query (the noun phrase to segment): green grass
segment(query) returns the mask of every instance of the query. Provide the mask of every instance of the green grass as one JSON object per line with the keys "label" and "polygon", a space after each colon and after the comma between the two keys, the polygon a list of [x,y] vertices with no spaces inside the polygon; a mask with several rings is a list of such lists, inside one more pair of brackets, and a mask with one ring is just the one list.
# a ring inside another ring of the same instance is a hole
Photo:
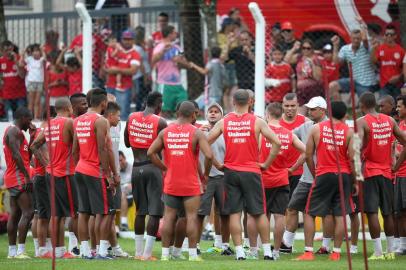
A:
{"label": "green grass", "polygon": [[[80,259],[66,260],[57,260],[56,269],[71,270],[101,270],[105,269],[112,270],[127,270],[140,269],[167,270],[172,269],[179,270],[183,269],[192,270],[203,269],[207,270],[226,269],[247,269],[251,270],[270,269],[274,270],[281,269],[287,270],[296,269],[316,269],[320,270],[329,269],[348,269],[347,259],[344,255],[340,262],[329,262],[326,256],[317,256],[315,261],[311,262],[300,262],[291,260],[300,254],[298,253],[291,255],[282,255],[280,260],[275,262],[271,261],[235,261],[233,257],[224,257],[219,255],[203,254],[204,262],[199,262],[191,263],[187,261],[153,262],[142,262],[131,259],[119,259],[110,261],[84,260]],[[0,270],[6,270],[10,269],[15,270],[25,269],[30,270],[42,270],[51,269],[51,261],[47,260],[35,259],[22,261],[10,260],[6,259],[8,246],[6,235],[0,235]],[[386,269],[395,270],[406,269],[406,256],[390,261],[369,262],[369,269]],[[124,250],[132,254],[134,251],[134,244],[133,240],[125,239],[120,239],[119,241]],[[363,258],[361,254],[353,257],[353,269],[364,269]],[[27,239],[27,251],[31,256],[33,253],[33,248],[32,239]],[[154,254],[160,257],[160,242],[157,242],[154,248]],[[205,240],[202,244],[202,250],[206,250],[213,243]],[[303,241],[295,241],[297,251],[303,250]],[[372,249],[372,243],[368,242],[369,254]],[[315,248],[320,247],[320,242],[315,242]]]}

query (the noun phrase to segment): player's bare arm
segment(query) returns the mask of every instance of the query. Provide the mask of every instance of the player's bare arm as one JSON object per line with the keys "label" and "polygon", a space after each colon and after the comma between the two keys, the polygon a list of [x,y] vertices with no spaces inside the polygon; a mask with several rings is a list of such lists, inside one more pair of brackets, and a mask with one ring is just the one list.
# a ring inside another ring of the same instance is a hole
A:
{"label": "player's bare arm", "polygon": [[36,139],[31,143],[30,148],[35,157],[43,166],[47,166],[49,162],[48,156],[45,155],[43,151],[40,150],[43,145],[45,144],[46,140],[45,136],[44,131],[41,131],[38,135]]}
{"label": "player's bare arm", "polygon": [[319,134],[319,126],[317,123],[312,129],[307,142],[306,145],[306,149],[305,153],[306,159],[306,163],[313,177],[315,177],[315,165],[313,157],[315,152],[316,144],[315,139],[316,141],[316,134]]}
{"label": "player's bare arm", "polygon": [[164,143],[163,139],[164,131],[161,131],[148,150],[147,154],[153,164],[163,171],[165,171],[168,169],[167,168],[160,158],[158,157],[158,153],[160,153],[164,147]]}
{"label": "player's bare arm", "polygon": [[6,141],[7,146],[9,147],[12,153],[12,156],[16,163],[18,170],[22,172],[25,177],[25,181],[27,184],[30,180],[29,174],[26,169],[21,155],[19,149],[23,139],[19,133],[18,129],[15,127],[11,127],[13,128],[10,128],[7,134]]}
{"label": "player's bare arm", "polygon": [[107,147],[106,146],[106,139],[108,135],[108,130],[109,126],[108,124],[108,120],[102,117],[101,117],[97,119],[95,123],[96,137],[98,149],[98,153],[101,164],[102,169],[107,178],[107,179],[109,183],[109,188],[112,188],[114,185],[113,181],[111,177],[111,172],[109,164],[110,154]]}
{"label": "player's bare arm", "polygon": [[296,170],[301,166],[302,166],[306,159],[305,153],[306,149],[306,148],[305,144],[301,142],[299,138],[294,134],[293,133],[292,140],[293,147],[301,153],[301,154],[295,164],[290,168],[289,169],[289,173],[290,173]]}

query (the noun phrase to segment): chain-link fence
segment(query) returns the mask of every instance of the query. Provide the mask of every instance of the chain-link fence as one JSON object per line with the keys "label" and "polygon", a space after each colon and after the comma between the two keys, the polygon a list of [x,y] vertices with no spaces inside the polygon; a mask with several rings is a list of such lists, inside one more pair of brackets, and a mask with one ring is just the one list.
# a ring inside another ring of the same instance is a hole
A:
{"label": "chain-link fence", "polygon": [[[253,20],[244,1],[238,1],[232,4],[221,1],[212,7],[213,16],[198,7],[171,6],[144,8],[108,9],[90,12],[94,22],[93,49],[93,86],[103,87],[116,96],[119,103],[124,109],[123,120],[130,111],[143,110],[146,94],[152,90],[158,90],[164,93],[164,112],[173,113],[178,102],[188,98],[196,98],[201,107],[212,101],[222,103],[228,112],[231,108],[230,96],[236,88],[254,89],[255,57],[255,28]],[[368,68],[361,71],[354,66],[354,77],[357,84],[368,90],[381,89],[394,96],[400,93],[402,78],[392,78],[402,73],[403,53],[401,49],[393,53],[390,60],[380,57],[386,53],[378,48],[379,44],[388,43],[391,37],[397,41],[392,32],[399,36],[396,20],[373,17],[365,6],[357,10],[365,21],[349,20],[348,6],[335,6],[331,4],[313,5],[294,4],[291,8],[267,2],[259,5],[263,11],[267,24],[265,41],[266,83],[265,102],[281,101],[287,92],[296,92],[301,106],[312,97],[324,94],[330,88],[344,92],[348,90],[348,81],[340,80],[338,84],[333,82],[349,76],[346,65],[337,60],[341,59],[356,62],[358,55],[342,49],[344,45],[350,43],[350,30],[358,28],[367,33],[369,51],[362,50],[364,63]],[[37,118],[41,115],[45,93],[49,93],[51,97],[68,96],[81,91],[81,24],[76,12],[6,16],[6,24],[11,44],[4,43],[1,61],[2,97],[7,110],[2,110],[2,119],[13,118],[7,109],[12,110],[27,102]],[[393,61],[396,67],[387,76],[384,61]],[[44,62],[37,46],[28,46],[36,42],[43,51]],[[395,26],[394,30],[384,28],[391,21]],[[137,70],[132,76],[128,74],[135,65]],[[361,39],[364,33],[353,33]],[[173,25],[174,29],[168,29],[166,25]],[[45,75],[41,76],[41,67]],[[234,4],[240,9],[233,9]],[[376,80],[381,74],[381,81]]]}

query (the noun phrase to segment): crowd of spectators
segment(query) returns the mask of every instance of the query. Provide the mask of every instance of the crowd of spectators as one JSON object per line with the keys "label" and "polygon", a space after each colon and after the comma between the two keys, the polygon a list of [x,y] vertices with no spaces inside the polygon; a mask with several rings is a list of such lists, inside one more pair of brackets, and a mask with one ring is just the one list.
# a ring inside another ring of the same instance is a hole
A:
{"label": "crowd of spectators", "polygon": [[[236,88],[255,89],[255,40],[238,9],[233,8],[226,17],[222,18],[217,36],[217,45],[211,48],[206,66],[200,67],[186,59],[179,41],[179,34],[173,26],[169,25],[169,16],[165,13],[160,13],[157,20],[157,29],[150,37],[146,37],[145,28],[141,26],[127,29],[120,33],[113,33],[105,20],[96,21],[93,33],[93,71],[92,78],[93,86],[103,88],[115,96],[122,109],[121,119],[126,119],[132,109],[138,111],[143,109],[146,95],[155,87],[164,94],[163,116],[168,117],[172,116],[178,103],[189,98],[180,70],[186,68],[208,77],[206,87],[201,91],[205,102],[198,104],[202,107],[212,101],[223,103],[226,112],[231,109],[230,95]],[[264,77],[266,86],[265,103],[280,102],[285,93],[296,92],[300,105],[307,103],[313,96],[325,96],[326,91],[330,91],[331,97],[336,100],[341,99],[341,93],[350,92],[350,81],[348,77],[347,64],[351,63],[356,92],[359,95],[366,91],[377,92],[380,96],[389,95],[395,98],[402,91],[405,58],[404,49],[397,43],[398,34],[393,26],[389,25],[384,29],[375,24],[366,24],[359,19],[359,25],[354,26],[350,34],[351,43],[342,46],[342,40],[338,36],[299,40],[290,21],[278,22],[271,25],[267,34],[265,62],[266,70]],[[46,32],[44,44],[33,44],[22,50],[10,41],[3,42],[1,48],[0,66],[2,107],[0,113],[2,119],[11,120],[17,107],[27,105],[33,112],[36,119],[42,115],[45,99],[45,93],[49,94],[51,107],[57,97],[68,96],[82,91],[82,34],[77,35],[67,47],[60,47],[59,34],[52,30]]]}

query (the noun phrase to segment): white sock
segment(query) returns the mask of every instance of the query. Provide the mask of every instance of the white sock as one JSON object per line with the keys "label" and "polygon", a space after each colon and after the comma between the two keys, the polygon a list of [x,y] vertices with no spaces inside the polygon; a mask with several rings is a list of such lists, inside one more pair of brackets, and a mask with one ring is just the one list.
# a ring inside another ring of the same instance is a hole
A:
{"label": "white sock", "polygon": [[313,247],[309,247],[305,246],[304,248],[305,252],[313,252]]}
{"label": "white sock", "polygon": [[99,253],[99,255],[103,257],[107,256],[108,252],[109,242],[106,240],[100,240]]}
{"label": "white sock", "polygon": [[96,245],[96,254],[99,254],[100,245]]}
{"label": "white sock", "polygon": [[185,237],[185,238],[182,245],[182,250],[184,251],[188,251],[189,246],[189,242],[187,237]]}
{"label": "white sock", "polygon": [[209,231],[213,231],[214,226],[212,226],[214,225],[210,223],[206,223],[205,228],[205,230]]}
{"label": "white sock", "polygon": [[395,251],[396,249],[394,247],[394,240],[395,240],[394,236],[388,236],[386,237],[387,243],[387,252],[390,253]]}
{"label": "white sock", "polygon": [[250,245],[249,238],[244,238],[243,246],[244,244],[244,246],[248,246],[249,248]]}
{"label": "white sock", "polygon": [[374,243],[374,254],[377,256],[381,256],[383,254],[382,247],[381,238],[375,238],[377,239],[372,239]]}
{"label": "white sock", "polygon": [[400,237],[400,247],[402,250],[406,250],[406,237]]}
{"label": "white sock", "polygon": [[214,247],[219,248],[223,247],[222,246],[222,235],[215,235],[214,240]]}
{"label": "white sock", "polygon": [[52,243],[51,238],[46,238],[46,246],[48,250],[48,251],[52,252]]}
{"label": "white sock", "polygon": [[33,238],[34,247],[35,251],[35,257],[38,257],[39,255],[39,247],[38,238]]}
{"label": "white sock", "polygon": [[271,244],[269,243],[265,244],[262,244],[262,245],[264,256],[267,256],[272,257],[271,246]]}
{"label": "white sock", "polygon": [[87,241],[81,241],[80,247],[80,251],[81,255],[88,257],[90,257],[91,256],[89,242]]}
{"label": "white sock", "polygon": [[229,248],[229,243],[223,243],[222,246],[222,250],[225,250]]}
{"label": "white sock", "polygon": [[337,248],[335,247],[333,248],[333,252],[337,253],[341,253],[341,248]]}
{"label": "white sock", "polygon": [[163,248],[162,246],[162,256],[166,256],[165,257],[169,256],[169,248]]}
{"label": "white sock", "polygon": [[189,258],[194,259],[197,257],[197,248],[189,248]]}
{"label": "white sock", "polygon": [[274,250],[273,249],[272,254],[274,258],[279,258],[280,256],[280,251],[278,250]]}
{"label": "white sock", "polygon": [[122,217],[120,218],[121,224],[128,224],[128,218],[126,217]]}
{"label": "white sock", "polygon": [[45,247],[39,247],[38,256],[42,256],[46,254],[48,251],[49,250]]}
{"label": "white sock", "polygon": [[135,238],[135,256],[141,256],[143,255],[144,245],[144,235],[137,235],[136,233]]}
{"label": "white sock", "polygon": [[18,244],[17,253],[17,255],[19,255],[25,252],[25,244]]}
{"label": "white sock", "polygon": [[68,248],[69,252],[72,251],[73,248],[77,247],[78,243],[77,237],[76,236],[74,232],[69,232],[69,237]]}
{"label": "white sock", "polygon": [[180,257],[182,252],[182,248],[173,247],[172,251],[172,255],[175,257]]}
{"label": "white sock", "polygon": [[9,247],[8,256],[13,257],[15,257],[17,253],[17,246],[15,245],[10,245]]}
{"label": "white sock", "polygon": [[55,257],[58,258],[62,258],[65,252],[65,247],[63,246],[61,247],[56,247],[55,252]]}
{"label": "white sock", "polygon": [[262,245],[262,241],[260,237],[260,235],[258,235],[257,238],[257,246],[260,248]]}
{"label": "white sock", "polygon": [[243,245],[238,245],[240,246],[235,246],[236,256],[237,259],[243,257],[241,258],[245,258],[245,255],[244,250],[242,246]]}
{"label": "white sock", "polygon": [[156,237],[148,235],[146,237],[144,252],[143,255],[144,258],[148,258],[151,257],[152,253],[152,251],[156,238]]}
{"label": "white sock", "polygon": [[394,249],[397,250],[400,248],[400,238],[398,237],[394,239]]}
{"label": "white sock", "polygon": [[351,253],[358,253],[358,249],[357,245],[351,245],[350,250]]}
{"label": "white sock", "polygon": [[329,248],[331,240],[331,238],[325,238],[323,237],[322,243],[322,247],[324,247],[328,252],[330,248]]}
{"label": "white sock", "polygon": [[292,247],[294,242],[295,236],[295,232],[293,232],[293,233],[286,230],[285,231],[283,235],[283,243],[288,247]]}
{"label": "white sock", "polygon": [[258,256],[258,247],[250,247],[250,254],[253,256]]}

